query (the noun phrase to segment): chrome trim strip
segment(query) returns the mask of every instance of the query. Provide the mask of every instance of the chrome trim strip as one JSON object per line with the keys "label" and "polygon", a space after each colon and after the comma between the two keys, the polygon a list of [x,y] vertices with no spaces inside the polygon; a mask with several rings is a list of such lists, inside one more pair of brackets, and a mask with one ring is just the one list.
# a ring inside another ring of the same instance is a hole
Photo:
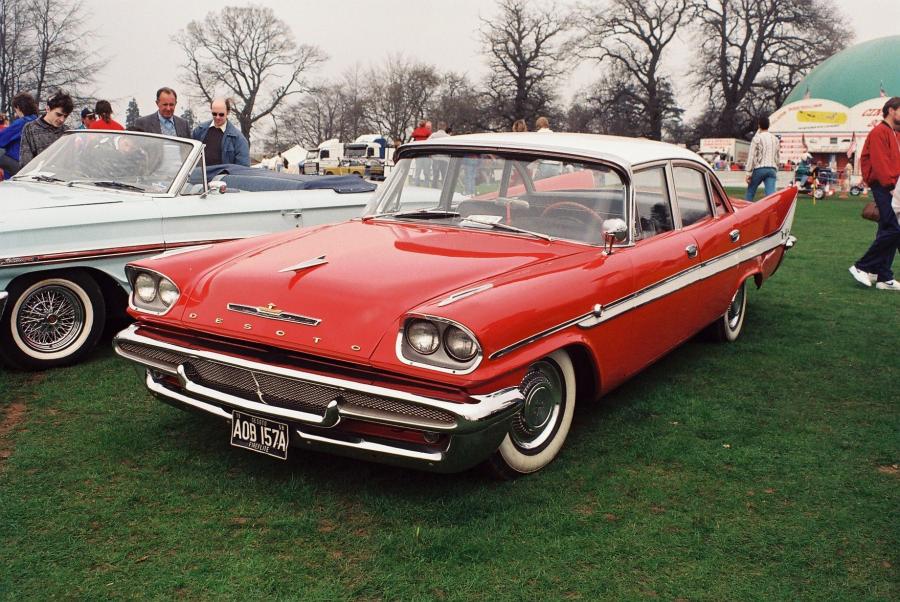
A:
{"label": "chrome trim strip", "polygon": [[232,415],[228,412],[217,406],[194,399],[167,388],[155,380],[149,370],[148,370],[145,376],[145,383],[149,391],[156,396],[172,399],[190,407],[201,410],[231,421]]}
{"label": "chrome trim strip", "polygon": [[349,448],[354,450],[400,457],[412,460],[437,463],[443,462],[445,454],[441,452],[419,452],[399,447],[372,442],[361,439],[357,442],[353,442],[319,436],[296,429],[295,433],[303,440]]}
{"label": "chrome trim strip", "polygon": [[[165,368],[123,350],[119,344],[126,341],[182,354],[189,358],[204,359],[268,374],[325,385],[331,387],[402,401],[430,409],[441,410],[455,416],[456,424],[438,426],[431,421],[418,422],[415,418],[387,419],[379,413],[367,414],[360,408],[342,408],[338,403],[336,410],[339,416],[361,418],[395,426],[435,431],[462,433],[476,432],[517,413],[525,401],[517,387],[511,387],[483,395],[471,395],[472,403],[456,403],[409,393],[394,389],[309,373],[304,371],[265,364],[219,353],[180,346],[160,341],[137,333],[139,326],[133,323],[114,337],[113,346],[117,354],[137,363],[180,378],[184,378],[177,369]],[[319,416],[315,415],[316,422],[307,421],[307,413],[281,409],[265,404],[258,404],[239,398],[233,398],[251,411],[263,414],[275,414],[274,410],[281,410],[277,413],[292,420],[322,427]],[[190,383],[196,394],[231,405],[233,397]]]}
{"label": "chrome trim strip", "polygon": [[480,286],[458,292],[451,295],[441,301],[436,305],[439,307],[443,307],[452,303],[490,289],[493,287],[493,284],[489,283]]}
{"label": "chrome trim strip", "polygon": [[316,326],[321,323],[321,319],[301,315],[280,310],[274,310],[266,311],[266,308],[234,303],[228,303],[226,306],[227,310],[238,313],[252,315],[256,317],[310,326]]}
{"label": "chrome trim strip", "polygon": [[556,333],[576,324],[582,328],[591,328],[613,318],[675,292],[680,289],[713,276],[782,245],[788,249],[791,237],[789,233],[793,222],[797,202],[794,202],[780,229],[767,236],[728,252],[713,259],[703,262],[648,286],[640,290],[602,306],[602,316],[591,311],[518,341],[489,355],[490,360],[497,359],[531,343]]}
{"label": "chrome trim strip", "polygon": [[288,267],[278,270],[279,273],[294,272],[328,263],[325,254],[316,258],[304,261]]}
{"label": "chrome trim strip", "polygon": [[185,253],[207,249],[212,247],[212,244],[204,244],[200,245],[195,245],[178,248],[169,249],[159,254],[147,258],[148,261],[166,258]]}

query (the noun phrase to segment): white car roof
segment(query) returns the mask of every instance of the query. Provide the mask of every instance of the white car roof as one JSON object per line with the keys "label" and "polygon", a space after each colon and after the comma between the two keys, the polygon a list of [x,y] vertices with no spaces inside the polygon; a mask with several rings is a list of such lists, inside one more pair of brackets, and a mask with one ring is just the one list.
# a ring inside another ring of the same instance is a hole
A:
{"label": "white car roof", "polygon": [[688,149],[671,144],[646,139],[579,133],[535,132],[502,132],[473,134],[445,137],[410,143],[404,147],[436,146],[483,147],[494,147],[507,149],[543,151],[575,155],[627,164],[628,166],[660,160],[681,159],[705,163],[701,157]]}

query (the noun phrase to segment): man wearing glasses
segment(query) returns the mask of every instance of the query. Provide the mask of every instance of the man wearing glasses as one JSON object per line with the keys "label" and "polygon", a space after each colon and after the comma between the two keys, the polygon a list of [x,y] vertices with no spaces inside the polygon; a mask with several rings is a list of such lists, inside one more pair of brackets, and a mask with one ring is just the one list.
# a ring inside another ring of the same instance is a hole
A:
{"label": "man wearing glasses", "polygon": [[249,143],[240,130],[227,120],[232,106],[226,99],[218,98],[213,100],[210,106],[212,116],[212,120],[202,123],[194,129],[192,137],[205,144],[205,157],[207,166],[225,164],[236,164],[246,166],[250,165],[249,150]]}

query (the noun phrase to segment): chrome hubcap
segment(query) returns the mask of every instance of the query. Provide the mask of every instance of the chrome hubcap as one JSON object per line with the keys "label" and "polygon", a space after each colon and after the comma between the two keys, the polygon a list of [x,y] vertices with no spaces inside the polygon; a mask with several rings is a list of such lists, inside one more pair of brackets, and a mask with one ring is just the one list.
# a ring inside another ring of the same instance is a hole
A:
{"label": "chrome hubcap", "polygon": [[517,447],[528,450],[537,448],[544,444],[552,434],[559,420],[563,395],[563,387],[558,371],[554,365],[544,360],[534,365],[525,377],[519,387],[525,398],[523,409],[513,420],[510,436]]}
{"label": "chrome hubcap", "polygon": [[46,353],[58,351],[70,345],[83,331],[85,316],[85,308],[80,299],[69,289],[56,285],[49,285],[34,290],[22,301],[16,321],[18,332],[23,342],[33,350]]}
{"label": "chrome hubcap", "polygon": [[742,312],[745,286],[741,286],[736,293],[729,307],[727,314],[728,325],[731,330],[735,329],[739,324]]}

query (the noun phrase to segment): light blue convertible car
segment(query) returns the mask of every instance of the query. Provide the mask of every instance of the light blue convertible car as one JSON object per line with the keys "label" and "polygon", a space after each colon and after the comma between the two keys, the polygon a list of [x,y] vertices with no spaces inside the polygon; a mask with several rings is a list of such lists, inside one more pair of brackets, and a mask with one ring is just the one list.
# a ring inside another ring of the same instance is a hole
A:
{"label": "light blue convertible car", "polygon": [[128,283],[123,268],[128,261],[163,253],[176,253],[193,246],[349,219],[361,214],[375,186],[354,176],[330,177],[287,176],[260,169],[205,165],[201,142],[144,133],[80,130],[66,134],[9,181],[0,184],[0,361],[20,369],[39,369],[76,362],[96,344],[108,317],[122,314],[127,302]]}

